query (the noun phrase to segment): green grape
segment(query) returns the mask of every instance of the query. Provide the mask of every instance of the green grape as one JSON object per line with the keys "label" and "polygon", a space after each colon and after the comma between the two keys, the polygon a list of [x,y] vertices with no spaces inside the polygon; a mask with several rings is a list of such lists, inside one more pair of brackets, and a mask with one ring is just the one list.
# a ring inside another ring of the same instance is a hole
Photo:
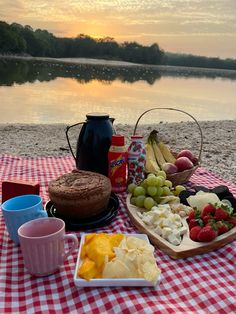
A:
{"label": "green grape", "polygon": [[157,195],[159,197],[163,195],[163,187],[157,187],[156,197]]}
{"label": "green grape", "polygon": [[153,177],[154,176],[155,178],[155,174],[154,173],[150,173],[147,175],[147,179],[149,177]]}
{"label": "green grape", "polygon": [[130,202],[131,204],[136,206],[136,197],[131,197]]}
{"label": "green grape", "polygon": [[148,184],[147,183],[147,179],[144,179],[140,184],[140,186],[144,188],[145,190],[147,188]]}
{"label": "green grape", "polygon": [[167,196],[172,194],[169,188],[170,187],[164,186],[163,187],[163,196]]}
{"label": "green grape", "polygon": [[159,186],[163,186],[165,181],[164,177],[160,176],[158,176],[156,177],[158,181],[156,182],[159,182],[155,185]]}
{"label": "green grape", "polygon": [[147,185],[150,186],[157,186],[159,182],[159,181],[155,175],[153,176],[151,176],[146,179],[147,181]]}
{"label": "green grape", "polygon": [[150,196],[154,196],[157,192],[157,187],[153,186],[148,186],[147,188],[147,192]]}
{"label": "green grape", "polygon": [[146,197],[144,200],[144,207],[149,210],[153,207],[155,203],[153,198],[151,197]]}
{"label": "green grape", "polygon": [[171,181],[169,180],[165,180],[164,185],[170,188],[172,188],[173,185]]}
{"label": "green grape", "polygon": [[159,195],[154,195],[156,196],[153,196],[154,201],[158,204],[159,204],[161,199]]}
{"label": "green grape", "polygon": [[181,185],[177,185],[175,188],[175,194],[177,197],[180,193],[181,192],[187,189],[185,187]]}
{"label": "green grape", "polygon": [[144,203],[145,195],[140,195],[136,197],[136,206],[140,207],[144,207]]}
{"label": "green grape", "polygon": [[166,179],[166,175],[165,171],[161,170],[159,171],[158,172],[158,176],[162,176],[165,180]]}
{"label": "green grape", "polygon": [[133,194],[134,190],[137,185],[134,183],[130,183],[128,186],[128,192]]}
{"label": "green grape", "polygon": [[138,186],[136,187],[135,188],[133,194],[134,196],[145,195],[146,193],[145,187],[144,189],[142,186]]}

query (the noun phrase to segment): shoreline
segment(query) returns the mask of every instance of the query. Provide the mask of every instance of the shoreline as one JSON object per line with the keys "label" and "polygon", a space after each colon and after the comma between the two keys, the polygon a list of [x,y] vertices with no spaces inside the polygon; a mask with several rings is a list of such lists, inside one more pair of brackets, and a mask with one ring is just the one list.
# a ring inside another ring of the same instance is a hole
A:
{"label": "shoreline", "polygon": [[195,75],[208,75],[214,77],[218,77],[236,79],[236,70],[215,68],[190,67],[186,66],[163,65],[145,64],[141,64],[123,61],[115,60],[100,59],[90,58],[60,58],[40,57],[24,56],[4,55],[0,55],[0,60],[6,59],[15,60],[43,62],[55,63],[59,63],[67,65],[72,65],[76,66],[83,65],[99,66],[116,67],[141,68],[146,68],[161,72],[162,74],[171,75],[175,74],[188,76]]}
{"label": "shoreline", "polygon": [[[61,124],[0,124],[0,154],[7,154],[19,156],[71,156],[65,134],[66,124]],[[199,122],[203,135],[203,145],[201,153],[201,166],[211,171],[225,180],[236,184],[236,120],[223,120],[221,121],[201,121]],[[139,126],[136,133],[142,134],[146,140],[150,132],[154,129],[158,130],[161,138],[164,142],[170,146],[173,151],[177,152],[183,149],[191,149],[197,157],[200,152],[201,137],[199,130],[194,122],[182,122],[176,123],[143,124]],[[129,145],[130,137],[133,133],[134,129],[134,125],[120,124],[115,125],[116,132],[125,135],[126,145]],[[71,144],[75,151],[78,136],[80,129],[70,130]]]}

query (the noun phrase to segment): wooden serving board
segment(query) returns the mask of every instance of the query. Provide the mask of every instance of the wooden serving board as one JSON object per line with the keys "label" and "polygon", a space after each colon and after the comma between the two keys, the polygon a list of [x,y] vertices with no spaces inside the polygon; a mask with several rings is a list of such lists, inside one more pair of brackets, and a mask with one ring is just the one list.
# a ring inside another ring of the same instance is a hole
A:
{"label": "wooden serving board", "polygon": [[178,259],[190,257],[200,254],[210,252],[219,248],[231,242],[236,239],[236,227],[233,228],[226,233],[219,236],[214,240],[210,242],[201,242],[203,243],[193,241],[190,239],[188,226],[186,218],[182,218],[182,222],[184,226],[187,226],[187,232],[183,236],[182,241],[180,245],[176,246],[170,243],[159,235],[155,233],[155,231],[145,224],[137,214],[138,208],[130,203],[130,199],[131,195],[129,194],[126,200],[128,214],[132,222],[137,229],[142,233],[147,234],[151,243],[167,254],[174,259]]}

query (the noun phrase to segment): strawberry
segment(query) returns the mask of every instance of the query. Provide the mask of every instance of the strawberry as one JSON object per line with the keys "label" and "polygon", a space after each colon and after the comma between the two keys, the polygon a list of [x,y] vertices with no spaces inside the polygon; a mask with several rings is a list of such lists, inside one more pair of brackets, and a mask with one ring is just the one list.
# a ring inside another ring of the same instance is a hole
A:
{"label": "strawberry", "polygon": [[216,221],[225,220],[228,218],[229,214],[227,210],[221,207],[217,208],[216,207],[215,214],[214,216]]}
{"label": "strawberry", "polygon": [[195,219],[196,217],[196,219],[200,218],[201,214],[200,216],[200,211],[195,208],[191,210],[188,215],[188,219],[190,222],[191,219]]}
{"label": "strawberry", "polygon": [[216,209],[212,204],[208,204],[204,206],[202,210],[202,217],[210,215],[214,215]]}
{"label": "strawberry", "polygon": [[206,215],[202,217],[202,222],[203,220],[204,225],[207,225],[207,223],[213,221],[213,217],[210,215]]}
{"label": "strawberry", "polygon": [[190,231],[193,227],[198,226],[199,226],[199,223],[197,219],[191,219],[189,222],[189,229]]}
{"label": "strawberry", "polygon": [[190,231],[189,236],[190,234],[190,239],[194,241],[198,241],[198,235],[202,228],[201,226],[194,226]]}
{"label": "strawberry", "polygon": [[234,216],[230,216],[225,220],[234,226],[236,226],[236,216],[232,215]]}
{"label": "strawberry", "polygon": [[217,235],[217,232],[215,231],[211,225],[206,225],[208,226],[204,226],[199,232],[197,238],[199,242],[207,242],[211,241],[215,239]]}
{"label": "strawberry", "polygon": [[227,222],[223,221],[217,221],[216,224],[217,229],[218,233],[218,235],[220,235],[224,233],[225,233],[231,229],[233,225]]}
{"label": "strawberry", "polygon": [[194,209],[190,211],[188,215],[188,217],[189,221],[190,221],[195,218],[195,213]]}

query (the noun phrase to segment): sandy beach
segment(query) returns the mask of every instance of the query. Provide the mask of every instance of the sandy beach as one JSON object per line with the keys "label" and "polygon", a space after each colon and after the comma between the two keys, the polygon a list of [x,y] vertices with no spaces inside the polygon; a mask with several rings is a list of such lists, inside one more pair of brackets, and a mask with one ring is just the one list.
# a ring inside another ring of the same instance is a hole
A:
{"label": "sandy beach", "polygon": [[[49,125],[41,124],[37,125],[29,124],[0,124],[0,154],[6,153],[21,156],[63,156],[71,154],[67,143],[65,134],[66,124],[55,124]],[[201,165],[208,170],[210,170],[226,180],[236,183],[236,120],[228,120],[226,121],[209,121],[199,122],[203,135],[202,140],[203,144],[201,154]],[[179,123],[161,123],[153,125],[139,125],[136,133],[144,135],[146,141],[148,134],[154,129],[158,130],[159,134],[164,142],[168,144],[173,151],[177,152],[183,149],[190,149],[199,157],[201,142],[201,135],[197,126],[194,122],[183,122]],[[127,145],[129,144],[130,138],[134,130],[134,125],[128,125],[118,124],[114,126],[117,133],[125,135]],[[79,132],[79,128],[75,128],[70,130],[71,143],[72,147],[76,148],[76,143]]]}

